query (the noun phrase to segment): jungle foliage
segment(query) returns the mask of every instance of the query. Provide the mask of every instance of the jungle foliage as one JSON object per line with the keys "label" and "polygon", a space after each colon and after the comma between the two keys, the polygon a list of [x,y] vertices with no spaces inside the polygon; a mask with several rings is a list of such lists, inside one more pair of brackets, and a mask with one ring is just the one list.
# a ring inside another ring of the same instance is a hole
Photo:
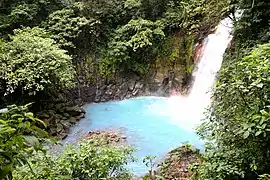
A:
{"label": "jungle foliage", "polygon": [[270,32],[270,13],[269,9],[270,5],[269,1],[259,0],[261,1],[243,1],[232,3],[230,9],[241,9],[243,13],[239,20],[235,21],[234,35],[234,39],[230,48],[226,54],[223,67],[218,76],[218,80],[214,89],[213,102],[208,114],[208,118],[198,129],[198,134],[208,142],[204,156],[204,163],[198,167],[193,179],[269,179],[270,169],[270,103],[269,99],[270,87],[270,78],[269,74],[270,70],[270,40],[269,36]]}
{"label": "jungle foliage", "polygon": [[112,147],[107,144],[107,141],[101,139],[91,140],[85,140],[80,143],[79,147],[75,146],[71,146],[67,148],[59,155],[54,154],[45,147],[43,142],[52,143],[56,141],[52,139],[48,139],[48,133],[42,129],[46,126],[45,123],[35,117],[32,113],[28,111],[30,104],[23,106],[9,106],[5,112],[0,114],[0,179],[16,179],[20,180],[37,179],[57,179],[61,180],[68,179],[121,179],[125,180],[131,177],[125,166],[128,162],[135,160],[132,155],[133,149],[128,147]]}
{"label": "jungle foliage", "polygon": [[49,38],[47,33],[43,29],[37,28],[26,28],[24,29],[18,29],[14,31],[14,35],[9,35],[10,41],[2,40],[0,43],[1,44],[0,51],[1,66],[0,73],[0,90],[1,98],[12,96],[26,94],[33,95],[40,91],[50,92],[58,89],[72,87],[73,83],[73,75],[72,60],[71,56],[67,55],[65,50],[60,49],[53,39]]}
{"label": "jungle foliage", "polygon": [[34,117],[33,113],[29,112],[28,109],[29,105],[21,106],[17,106],[13,105],[8,107],[6,112],[0,114],[0,179],[12,179],[13,175],[12,171],[15,167],[28,164],[28,158],[35,152],[44,150],[40,143],[44,139],[42,138],[47,138],[47,132],[41,129],[46,125],[41,121]]}
{"label": "jungle foliage", "polygon": [[[193,43],[202,38],[213,29],[222,18],[229,15],[234,20],[234,39],[230,48],[226,55],[223,67],[218,77],[212,104],[208,114],[208,120],[199,127],[198,132],[205,140],[209,140],[202,164],[196,167],[194,177],[198,179],[248,179],[269,178],[270,146],[269,92],[270,16],[270,2],[266,0],[243,0],[237,1],[197,0],[18,0],[0,0],[0,85],[1,107],[15,102],[21,104],[21,97],[29,96],[38,101],[37,93],[54,94],[83,82],[78,77],[85,74],[89,76],[101,75],[106,77],[116,73],[135,73],[141,76],[146,76],[149,69],[158,59],[165,58],[171,59],[173,63],[178,60],[182,62],[187,75],[191,72],[191,59]],[[116,149],[105,145],[97,146],[95,142],[83,142],[79,148],[70,148],[61,155],[56,157],[45,151],[39,142],[47,135],[42,131],[43,123],[36,119],[33,114],[28,112],[26,107],[10,106],[8,112],[0,114],[0,167],[1,177],[19,179],[74,179],[78,178],[87,179],[127,179],[129,175],[124,166],[130,159],[131,149]],[[230,15],[239,9],[243,11],[241,18],[237,19]],[[77,71],[79,66],[95,68],[94,73],[89,74],[90,69],[84,68],[85,72]],[[176,48],[173,39],[176,35],[181,43]],[[55,162],[60,166],[53,166]]]}
{"label": "jungle foliage", "polygon": [[[92,75],[108,76],[117,72],[126,72],[135,73],[141,76],[145,76],[152,64],[156,62],[163,49],[161,45],[169,38],[173,37],[175,33],[180,34],[184,39],[192,37],[194,39],[201,37],[219,22],[227,8],[227,2],[217,2],[213,0],[170,0],[156,2],[152,0],[143,1],[137,0],[63,0],[59,1],[51,0],[15,0],[9,1],[1,0],[0,5],[1,11],[0,15],[1,47],[1,72],[1,94],[15,97],[2,96],[2,105],[17,102],[20,95],[35,95],[37,91],[57,93],[59,89],[63,90],[70,87],[80,80],[79,76],[84,76],[85,72],[79,72],[75,67],[82,64],[88,64],[87,59],[92,59],[96,69]],[[184,53],[191,48],[187,47]],[[35,76],[33,72],[39,72]]]}
{"label": "jungle foliage", "polygon": [[102,179],[123,180],[129,180],[131,175],[125,166],[129,162],[135,160],[131,155],[133,151],[131,148],[125,147],[117,148],[119,147],[112,147],[108,146],[106,142],[101,139],[96,140],[85,140],[79,143],[79,147],[71,146],[67,148],[60,154],[56,156],[48,152],[42,153],[37,153],[28,159],[29,165],[18,166],[13,173],[13,179],[22,180],[29,180],[33,179],[40,180],[44,179],[53,180],[60,179],[58,180],[79,179],[87,179],[98,180]]}

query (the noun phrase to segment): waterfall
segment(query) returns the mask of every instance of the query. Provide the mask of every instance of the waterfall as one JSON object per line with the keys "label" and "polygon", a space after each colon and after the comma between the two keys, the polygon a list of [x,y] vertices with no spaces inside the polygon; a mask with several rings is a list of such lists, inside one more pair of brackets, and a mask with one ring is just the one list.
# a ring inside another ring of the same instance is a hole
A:
{"label": "waterfall", "polygon": [[220,68],[222,63],[223,55],[232,38],[231,36],[232,22],[228,19],[224,19],[218,26],[215,33],[211,34],[205,39],[203,51],[199,62],[193,73],[194,81],[189,96],[182,96],[176,95],[168,98],[162,97],[142,97],[96,104],[89,104],[84,106],[86,113],[86,117],[77,123],[70,131],[69,135],[63,142],[70,143],[75,142],[79,140],[79,134],[86,134],[90,131],[101,130],[120,130],[127,138],[127,142],[140,149],[133,154],[138,158],[139,162],[130,163],[128,166],[135,174],[142,175],[146,173],[148,169],[143,163],[143,159],[148,155],[154,155],[161,158],[171,150],[178,147],[184,142],[188,142],[194,145],[198,148],[202,149],[203,143],[199,138],[194,131],[194,126],[199,123],[203,117],[203,113],[211,101],[211,93],[209,93],[214,83],[216,75]]}
{"label": "waterfall", "polygon": [[204,48],[200,59],[198,64],[193,73],[194,82],[191,89],[190,93],[187,97],[177,96],[173,96],[168,99],[167,110],[171,117],[172,121],[182,127],[185,126],[185,128],[191,130],[204,116],[205,109],[210,105],[211,101],[211,90],[214,84],[217,73],[221,67],[224,53],[230,42],[232,38],[231,34],[232,28],[232,23],[231,19],[227,18],[219,23],[215,32],[207,37],[204,42]]}

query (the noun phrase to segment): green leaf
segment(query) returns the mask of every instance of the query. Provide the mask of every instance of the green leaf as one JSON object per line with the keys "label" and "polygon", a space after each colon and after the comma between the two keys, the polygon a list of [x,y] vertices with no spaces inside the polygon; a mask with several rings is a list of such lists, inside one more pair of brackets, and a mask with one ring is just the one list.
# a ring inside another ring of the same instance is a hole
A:
{"label": "green leaf", "polygon": [[262,132],[263,131],[257,131],[255,134],[255,136],[259,136]]}
{"label": "green leaf", "polygon": [[32,146],[36,146],[39,145],[39,140],[34,136],[23,136],[24,139],[26,143]]}
{"label": "green leaf", "polygon": [[245,131],[243,135],[243,138],[246,139],[249,137],[249,131]]}

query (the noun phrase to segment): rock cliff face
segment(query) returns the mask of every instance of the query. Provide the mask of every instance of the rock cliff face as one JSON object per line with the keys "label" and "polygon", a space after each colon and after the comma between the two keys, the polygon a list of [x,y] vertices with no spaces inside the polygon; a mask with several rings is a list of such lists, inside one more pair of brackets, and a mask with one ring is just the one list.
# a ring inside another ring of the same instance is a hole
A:
{"label": "rock cliff face", "polygon": [[69,132],[69,128],[73,125],[78,121],[83,118],[85,113],[84,109],[78,106],[70,106],[69,104],[63,103],[59,103],[39,113],[38,112],[37,117],[41,119],[45,122],[47,126],[47,130],[50,135],[58,139],[63,139],[67,136]]}
{"label": "rock cliff face", "polygon": [[65,93],[63,99],[73,100],[76,104],[80,103],[103,102],[114,100],[122,100],[128,98],[147,95],[156,96],[169,96],[174,92],[179,90],[182,94],[186,93],[191,80],[192,71],[194,67],[199,60],[203,49],[203,38],[201,37],[197,40],[192,37],[184,37],[177,32],[172,39],[168,39],[168,45],[167,49],[162,51],[151,64],[150,67],[145,75],[138,75],[131,72],[127,72],[120,74],[117,73],[105,78],[99,74],[98,61],[91,60],[86,62],[82,61],[82,63],[78,65],[78,85],[73,89]]}
{"label": "rock cliff face", "polygon": [[[42,112],[38,113],[37,116],[47,124],[47,129],[50,135],[59,139],[64,139],[69,132],[69,128],[82,118],[84,117],[85,112],[82,107],[73,104],[81,104],[94,102],[96,103],[105,102],[113,100],[122,100],[128,98],[148,95],[167,96],[171,95],[172,89],[176,89],[179,83],[176,77],[174,71],[167,74],[158,79],[157,73],[152,73],[152,77],[144,78],[134,75],[127,77],[120,77],[108,80],[101,79],[92,84],[88,85],[81,85],[70,91],[63,94],[60,101],[56,103],[50,103],[50,106],[46,106],[46,109]],[[74,102],[68,103],[65,99],[70,100]]]}
{"label": "rock cliff face", "polygon": [[100,80],[95,83],[88,85],[82,85],[78,86],[73,90],[66,93],[65,96],[69,99],[83,103],[89,103],[93,102],[97,103],[110,101],[113,100],[121,100],[134,97],[141,96],[151,95],[152,96],[170,96],[173,89],[178,89],[180,85],[180,81],[175,77],[174,72],[169,72],[168,74],[163,76],[163,78],[157,78],[156,76],[149,78],[141,77],[134,75],[127,77],[118,77],[112,80]]}

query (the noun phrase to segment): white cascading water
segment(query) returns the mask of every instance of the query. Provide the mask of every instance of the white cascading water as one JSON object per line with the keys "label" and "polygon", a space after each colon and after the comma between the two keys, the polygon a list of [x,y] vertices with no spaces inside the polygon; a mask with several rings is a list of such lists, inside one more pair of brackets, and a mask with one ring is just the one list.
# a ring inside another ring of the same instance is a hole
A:
{"label": "white cascading water", "polygon": [[232,28],[232,22],[228,17],[219,24],[214,34],[210,34],[204,43],[204,48],[201,56],[200,61],[193,73],[194,83],[191,90],[189,95],[185,97],[183,96],[172,96],[168,101],[168,109],[166,110],[171,117],[172,122],[182,127],[185,127],[186,130],[192,130],[196,124],[198,124],[200,120],[204,118],[203,114],[206,108],[210,105],[211,101],[211,88],[213,87],[217,73],[220,69],[223,59],[223,55],[230,42],[232,38],[231,34]]}

